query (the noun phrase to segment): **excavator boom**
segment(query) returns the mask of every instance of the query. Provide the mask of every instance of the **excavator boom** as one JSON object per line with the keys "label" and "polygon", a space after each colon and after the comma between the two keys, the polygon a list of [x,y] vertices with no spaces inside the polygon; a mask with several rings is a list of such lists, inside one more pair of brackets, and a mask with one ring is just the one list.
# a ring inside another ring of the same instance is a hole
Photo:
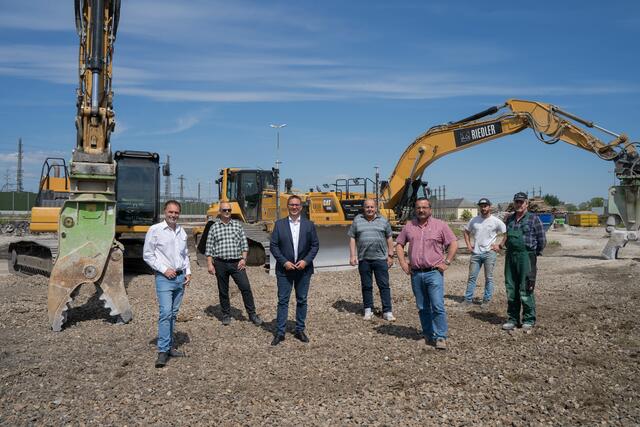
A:
{"label": "excavator boom", "polygon": [[50,324],[54,331],[60,331],[65,320],[68,304],[79,286],[86,283],[94,283],[101,292],[100,298],[110,310],[111,316],[118,316],[121,321],[127,322],[133,317],[123,282],[123,246],[115,240],[116,209],[115,204],[116,163],[113,158],[110,145],[110,136],[115,126],[111,88],[112,58],[118,23],[120,6],[120,0],[75,0],[76,26],[80,40],[79,57],[79,81],[76,118],[77,140],[70,165],[70,196],[61,209],[58,228],[58,256],[51,272],[48,296],[48,311]]}
{"label": "excavator boom", "polygon": [[[425,169],[436,160],[448,154],[472,147],[505,136],[515,134],[529,127],[541,142],[552,144],[562,141],[592,153],[604,160],[615,162],[617,175],[621,185],[610,188],[609,210],[612,215],[608,223],[608,230],[612,235],[612,239],[602,255],[608,258],[615,258],[618,249],[630,240],[637,240],[640,217],[640,162],[636,148],[638,144],[629,142],[626,135],[614,133],[550,104],[532,101],[511,99],[499,107],[493,107],[458,121],[432,127],[408,146],[401,156],[388,182],[382,189],[383,206],[394,211],[400,221],[406,220],[417,195]],[[606,143],[585,130],[580,125],[596,129],[613,137],[611,141]],[[624,233],[614,227],[621,222],[628,230]],[[508,110],[498,115],[503,108]]]}

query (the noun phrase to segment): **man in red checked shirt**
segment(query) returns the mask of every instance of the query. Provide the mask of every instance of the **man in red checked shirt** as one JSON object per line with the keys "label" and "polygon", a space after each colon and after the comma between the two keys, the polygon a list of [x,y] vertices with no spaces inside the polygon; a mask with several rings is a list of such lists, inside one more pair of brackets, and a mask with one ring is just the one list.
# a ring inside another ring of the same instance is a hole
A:
{"label": "man in red checked shirt", "polygon": [[[444,303],[444,273],[452,261],[458,248],[457,239],[451,230],[445,222],[432,217],[430,202],[427,198],[418,198],[415,203],[415,218],[404,226],[396,241],[396,248],[399,264],[405,273],[411,276],[411,283],[416,302],[423,332],[428,345],[435,345],[435,349],[446,350],[446,342],[448,329],[446,313]],[[409,263],[405,257],[405,246],[409,242]]]}

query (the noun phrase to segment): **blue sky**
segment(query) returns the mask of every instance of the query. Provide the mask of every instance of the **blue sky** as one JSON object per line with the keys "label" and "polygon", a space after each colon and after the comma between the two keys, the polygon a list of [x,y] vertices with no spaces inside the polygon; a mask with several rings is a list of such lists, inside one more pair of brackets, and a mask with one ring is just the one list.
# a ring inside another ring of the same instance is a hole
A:
{"label": "blue sky", "polygon": [[[178,189],[177,175],[185,175],[185,193],[195,195],[200,181],[202,197],[212,197],[212,182],[222,166],[271,168],[276,158],[276,134],[270,123],[288,123],[281,133],[282,177],[293,177],[294,187],[303,189],[347,176],[373,176],[375,165],[388,178],[405,147],[430,126],[459,119],[515,97],[551,103],[616,132],[624,132],[637,142],[640,136],[640,91],[638,43],[640,39],[640,3],[635,1],[493,2],[362,1],[298,1],[124,0],[114,59],[116,131],[112,138],[113,150],[148,150],[171,156],[174,190]],[[0,0],[0,179],[4,185],[6,172],[15,181],[17,139],[24,140],[25,189],[34,191],[43,159],[48,156],[69,157],[75,142],[75,91],[77,84],[77,47],[72,0],[34,0],[27,2]],[[510,199],[515,192],[535,188],[575,203],[605,195],[613,179],[613,165],[567,144],[543,145],[529,130],[444,157],[427,169],[424,178],[434,187],[446,185],[448,197]]]}

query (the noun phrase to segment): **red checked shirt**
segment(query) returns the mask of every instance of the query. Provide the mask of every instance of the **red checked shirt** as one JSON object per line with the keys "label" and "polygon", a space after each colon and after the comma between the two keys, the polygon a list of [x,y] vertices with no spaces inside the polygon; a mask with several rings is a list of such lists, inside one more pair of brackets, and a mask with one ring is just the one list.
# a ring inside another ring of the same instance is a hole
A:
{"label": "red checked shirt", "polygon": [[445,222],[430,216],[426,223],[421,226],[416,218],[405,225],[395,241],[403,246],[409,242],[409,258],[411,269],[417,269],[430,268],[435,266],[444,262],[444,249],[457,238]]}

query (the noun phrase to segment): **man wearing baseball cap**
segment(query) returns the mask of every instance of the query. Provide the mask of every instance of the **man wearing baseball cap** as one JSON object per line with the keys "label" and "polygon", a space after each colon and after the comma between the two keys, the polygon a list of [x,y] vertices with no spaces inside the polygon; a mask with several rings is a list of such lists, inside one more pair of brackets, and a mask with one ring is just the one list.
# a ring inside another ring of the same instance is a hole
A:
{"label": "man wearing baseball cap", "polygon": [[[496,262],[499,246],[496,241],[498,235],[506,232],[506,225],[499,219],[491,214],[491,203],[489,199],[485,198],[481,198],[477,204],[479,207],[479,215],[471,219],[464,228],[464,239],[468,249],[472,252],[470,261],[468,281],[464,300],[462,304],[466,306],[471,306],[478,276],[481,268],[484,266],[485,279],[485,285],[481,308],[485,310],[491,300],[493,293],[494,282],[493,281],[493,273]],[[471,243],[471,236],[474,240],[473,246]]]}
{"label": "man wearing baseball cap", "polygon": [[[507,232],[500,244],[500,248],[506,248],[505,269],[505,282],[508,304],[508,321],[502,325],[502,329],[510,331],[520,324],[525,332],[531,331],[536,321],[536,310],[534,292],[537,268],[537,256],[541,255],[546,243],[546,237],[542,222],[538,216],[528,212],[528,198],[526,193],[519,192],[514,195],[513,201],[515,212],[506,221]],[[522,306],[522,324],[520,314]]]}

